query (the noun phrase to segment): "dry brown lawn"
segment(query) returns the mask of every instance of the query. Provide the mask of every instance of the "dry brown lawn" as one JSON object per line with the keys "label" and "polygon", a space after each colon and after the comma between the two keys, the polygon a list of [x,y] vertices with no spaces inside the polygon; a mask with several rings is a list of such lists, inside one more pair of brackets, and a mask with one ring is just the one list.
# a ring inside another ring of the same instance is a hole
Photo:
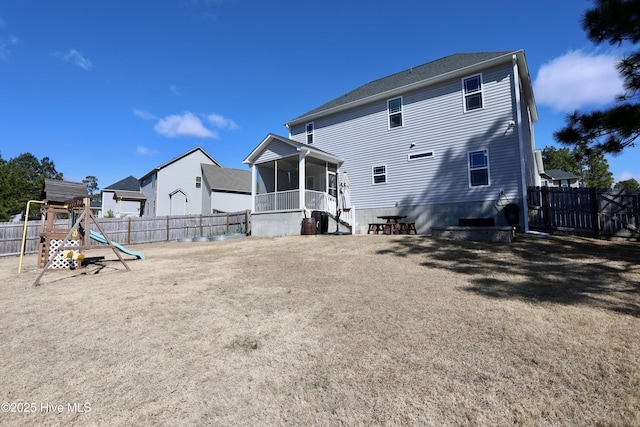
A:
{"label": "dry brown lawn", "polygon": [[95,249],[86,255],[107,257],[80,270],[45,273],[39,286],[34,288],[36,256],[25,257],[23,274],[17,275],[18,258],[0,258],[0,398],[4,409],[34,412],[0,412],[0,425],[190,426],[417,425],[640,425],[640,244],[576,238],[521,236],[511,245],[441,240],[418,236],[299,236],[280,238],[249,238],[217,242],[152,244],[132,247],[146,254],[147,260],[127,259],[132,272],[126,272],[111,250]]}

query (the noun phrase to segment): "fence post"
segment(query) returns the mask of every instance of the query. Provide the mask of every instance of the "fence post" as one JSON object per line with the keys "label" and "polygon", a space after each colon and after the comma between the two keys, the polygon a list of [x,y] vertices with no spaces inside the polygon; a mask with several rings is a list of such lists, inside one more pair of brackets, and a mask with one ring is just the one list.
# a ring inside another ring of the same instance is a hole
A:
{"label": "fence post", "polygon": [[601,208],[600,197],[601,195],[597,188],[594,187],[589,189],[593,200],[593,210],[594,210],[596,234],[600,238],[602,233],[602,229],[601,220],[603,217],[601,214]]}
{"label": "fence post", "polygon": [[549,194],[548,196],[549,191],[548,187],[545,186],[541,188],[542,207],[543,221],[544,227],[546,232],[550,232],[551,225],[550,216],[549,211],[550,213],[549,200]]}
{"label": "fence post", "polygon": [[128,246],[131,242],[131,217],[128,217],[128,222],[127,239],[127,244]]}
{"label": "fence post", "polygon": [[250,215],[251,211],[250,210],[246,210],[245,213],[245,233],[248,235],[250,235],[251,231],[250,224]]}
{"label": "fence post", "polygon": [[166,225],[166,241],[169,241],[170,234],[169,221],[169,216],[167,216]]}

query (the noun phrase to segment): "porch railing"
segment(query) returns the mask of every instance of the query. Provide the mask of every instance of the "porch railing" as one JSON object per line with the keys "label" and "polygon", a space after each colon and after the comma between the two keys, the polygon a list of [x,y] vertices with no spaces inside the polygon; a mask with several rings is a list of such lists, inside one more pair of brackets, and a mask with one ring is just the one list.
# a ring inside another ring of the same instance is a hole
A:
{"label": "porch railing", "polygon": [[279,192],[260,194],[255,195],[255,211],[258,212],[283,211],[288,210],[294,210],[299,209],[299,190],[288,190]]}
{"label": "porch railing", "polygon": [[[295,210],[300,209],[299,202],[299,190],[290,190],[271,193],[259,194],[255,195],[255,212],[265,212]],[[336,199],[327,193],[318,191],[309,190],[305,190],[305,207],[309,210],[317,210],[326,212],[336,215]]]}
{"label": "porch railing", "polygon": [[336,198],[327,193],[323,192],[316,191],[310,190],[305,190],[305,204],[307,209],[312,210],[317,210],[330,213],[330,214],[335,215],[336,213]]}

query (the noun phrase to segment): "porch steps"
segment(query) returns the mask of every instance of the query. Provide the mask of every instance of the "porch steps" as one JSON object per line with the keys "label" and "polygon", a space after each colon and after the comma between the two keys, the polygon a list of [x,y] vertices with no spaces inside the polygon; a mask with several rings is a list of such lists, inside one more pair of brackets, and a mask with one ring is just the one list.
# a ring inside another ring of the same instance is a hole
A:
{"label": "porch steps", "polygon": [[[343,220],[342,218],[338,219],[336,215],[332,214],[333,213],[326,212],[327,215],[332,219],[337,222],[341,225],[347,228],[348,228],[350,233],[353,231],[353,225]],[[333,231],[329,230],[329,234],[330,233]]]}

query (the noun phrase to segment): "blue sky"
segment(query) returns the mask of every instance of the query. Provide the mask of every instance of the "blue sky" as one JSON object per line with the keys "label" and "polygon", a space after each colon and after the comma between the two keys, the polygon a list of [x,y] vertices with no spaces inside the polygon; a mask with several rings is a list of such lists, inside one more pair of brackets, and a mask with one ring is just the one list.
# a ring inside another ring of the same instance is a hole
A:
{"label": "blue sky", "polygon": [[[150,170],[199,145],[225,167],[246,168],[241,162],[269,132],[288,135],[284,123],[367,82],[459,52],[525,50],[539,111],[539,121],[535,126],[537,148],[555,144],[551,135],[562,126],[567,112],[606,107],[622,89],[613,65],[630,47],[596,46],[587,39],[579,24],[580,15],[593,4],[588,0],[490,0],[485,2],[404,0],[394,2],[329,0],[320,1],[204,0],[6,0],[0,3],[0,154],[6,160],[26,152],[51,159],[67,180],[80,181],[87,175],[96,175],[101,189],[130,175],[139,178]],[[608,159],[616,180],[640,178],[640,147]]]}

